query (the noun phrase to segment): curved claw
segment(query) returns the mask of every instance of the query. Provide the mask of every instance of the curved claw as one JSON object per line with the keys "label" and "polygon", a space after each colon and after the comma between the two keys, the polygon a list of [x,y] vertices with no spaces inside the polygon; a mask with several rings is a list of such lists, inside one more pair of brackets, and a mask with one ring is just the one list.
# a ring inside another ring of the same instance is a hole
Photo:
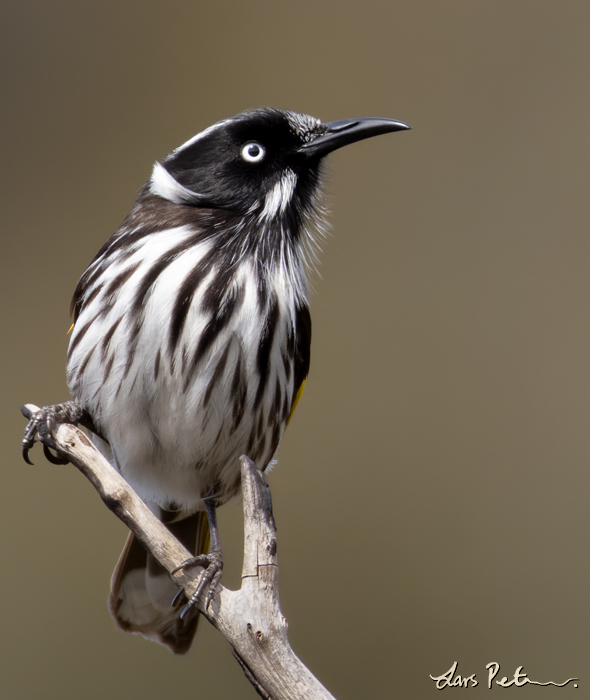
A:
{"label": "curved claw", "polygon": [[21,408],[21,413],[29,419],[22,442],[22,454],[24,461],[33,466],[28,454],[38,438],[43,444],[44,453],[49,462],[60,465],[68,464],[69,460],[59,454],[55,455],[50,451],[47,443],[53,444],[52,437],[59,423],[70,423],[76,425],[80,420],[84,413],[83,409],[73,401],[68,401],[64,403],[48,406],[38,409],[30,403]]}
{"label": "curved claw", "polygon": [[209,560],[210,558],[208,554],[202,554],[192,557],[173,569],[170,573],[174,574],[183,569],[190,568],[196,566],[201,566],[206,569],[209,564]]}
{"label": "curved claw", "polygon": [[[181,620],[185,617],[199,600],[206,586],[208,586],[208,592],[205,601],[205,610],[207,610],[214,596],[220,581],[222,575],[223,565],[223,561],[220,553],[211,552],[208,554],[201,554],[189,559],[171,571],[171,575],[182,569],[197,566],[203,566],[204,570],[201,572],[199,582],[196,590],[191,596],[180,615]],[[174,606],[179,604],[181,596],[184,592],[181,589],[172,602]]]}
{"label": "curved claw", "polygon": [[22,456],[25,462],[30,465],[34,467],[34,463],[30,460],[28,454],[29,456],[30,446],[27,444],[25,444],[25,440],[23,440],[22,452]]}
{"label": "curved claw", "polygon": [[181,599],[184,595],[186,601],[186,596],[183,589],[180,589],[176,594],[173,599],[171,603],[171,607],[176,607],[181,603]]}
{"label": "curved claw", "polygon": [[58,454],[53,454],[50,449],[48,445],[44,444],[43,449],[44,454],[48,461],[56,465],[65,465],[69,463],[68,459]]}

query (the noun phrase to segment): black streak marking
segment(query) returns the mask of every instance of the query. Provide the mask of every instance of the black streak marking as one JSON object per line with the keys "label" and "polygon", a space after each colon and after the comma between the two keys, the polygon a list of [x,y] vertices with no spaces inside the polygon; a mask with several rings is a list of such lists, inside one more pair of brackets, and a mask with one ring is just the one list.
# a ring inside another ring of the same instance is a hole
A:
{"label": "black streak marking", "polygon": [[[123,271],[114,278],[108,285],[105,290],[105,297],[108,297],[112,295],[126,282],[127,282],[141,264],[139,260],[136,264],[131,266]],[[89,302],[85,301],[85,305]]]}
{"label": "black streak marking", "polygon": [[234,400],[233,407],[232,425],[230,434],[236,430],[240,423],[244,415],[247,393],[247,388],[243,355],[241,346],[239,346],[238,356],[231,387],[231,391]]}
{"label": "black streak marking", "polygon": [[145,310],[146,298],[160,275],[181,253],[186,251],[190,246],[189,241],[185,240],[166,253],[155,263],[150,268],[143,278],[137,290],[133,303],[129,312],[129,320],[133,320],[134,326],[130,336],[128,355],[122,379],[125,379],[133,362],[139,338],[139,334],[143,323]]}
{"label": "black streak marking", "polygon": [[121,381],[121,385],[126,378],[133,363],[134,358],[138,343],[143,320],[143,314],[136,316],[134,323],[129,335],[130,340],[128,344],[129,348],[126,362]]}
{"label": "black streak marking", "polygon": [[246,451],[246,455],[250,457],[252,459],[254,459],[254,455],[252,451],[256,437],[256,432],[255,428],[253,428],[250,435],[247,446]]}
{"label": "black streak marking", "polygon": [[193,298],[199,285],[209,272],[211,264],[212,252],[200,261],[184,280],[178,292],[175,302],[171,320],[169,342],[169,351],[172,356],[179,341]]}
{"label": "black streak marking", "polygon": [[260,463],[265,450],[266,442],[266,437],[267,436],[263,435],[258,444],[256,450],[256,456],[254,460],[257,464],[261,464]]}
{"label": "black streak marking", "polygon": [[155,263],[151,266],[141,281],[138,288],[130,311],[131,315],[143,313],[146,297],[160,275],[178,256],[184,247],[184,241],[183,244],[175,247],[164,255]]}
{"label": "black streak marking", "polygon": [[277,450],[280,440],[282,432],[281,427],[281,423],[277,422],[273,429],[271,440],[271,458]]}
{"label": "black streak marking", "polygon": [[222,437],[222,436],[224,429],[224,424],[222,423],[219,430],[214,442],[213,449],[216,449],[218,446]]}
{"label": "black streak marking", "polygon": [[160,367],[160,359],[161,353],[160,349],[158,349],[155,360],[154,367],[154,379],[157,380],[158,378]]}
{"label": "black streak marking", "polygon": [[269,376],[269,359],[271,354],[275,332],[279,318],[279,306],[277,297],[273,294],[270,303],[270,308],[266,316],[260,338],[257,356],[257,367],[260,379],[254,403],[255,410],[260,405]]}
{"label": "black streak marking", "polygon": [[111,327],[107,332],[104,337],[101,343],[101,360],[105,361],[104,360],[107,354],[109,347],[111,339],[122,319],[121,316]]}
{"label": "black streak marking", "polygon": [[71,312],[75,321],[82,310],[98,292],[100,287],[92,292],[88,298],[84,299],[86,293],[100,277],[108,273],[109,266],[114,262],[121,263],[137,251],[143,239],[170,229],[186,226],[192,229],[191,235],[185,239],[185,251],[210,237],[214,229],[214,224],[218,225],[220,231],[233,232],[240,218],[238,214],[218,209],[214,210],[178,205],[151,193],[149,181],[140,191],[131,211],[121,226],[102,246],[79,281],[71,301]]}
{"label": "black streak marking", "polygon": [[76,388],[73,391],[74,395],[76,393],[80,385],[80,380],[83,375],[90,360],[97,346],[93,346],[79,367],[75,375],[75,381],[72,376],[72,385]]}
{"label": "black streak marking", "polygon": [[[85,307],[89,306],[96,297],[102,290],[103,288],[102,284],[98,283],[89,295],[83,300],[83,304]],[[82,307],[82,299],[74,310],[74,322],[76,322],[80,311]]]}
{"label": "black streak marking", "polygon": [[275,388],[275,393],[271,411],[273,415],[273,419],[276,421],[280,421],[280,412],[282,400],[282,391],[280,382],[278,376],[277,376]]}
{"label": "black streak marking", "polygon": [[290,410],[290,406],[287,393],[285,393],[285,394],[282,411],[281,420],[284,422],[286,422],[289,416]]}
{"label": "black streak marking", "polygon": [[256,432],[256,437],[259,438],[263,434],[264,430],[264,410],[262,409],[259,414],[259,418],[257,423]]}
{"label": "black streak marking", "polygon": [[292,355],[287,348],[284,348],[282,352],[283,363],[284,363],[285,376],[287,383],[290,381],[292,369]]}
{"label": "black streak marking", "polygon": [[213,390],[223,375],[227,361],[230,348],[230,344],[228,343],[217,365],[209,383],[203,399],[203,407],[206,407],[211,397]]}
{"label": "black streak marking", "polygon": [[239,310],[244,298],[245,290],[242,285],[238,290],[232,289],[214,312],[212,317],[205,327],[202,333],[196,350],[191,363],[189,374],[186,379],[185,388],[186,389],[190,380],[190,375],[194,374],[195,369],[199,363],[220,333],[229,323],[234,313]]}
{"label": "black streak marking", "polygon": [[102,309],[90,319],[77,333],[75,337],[70,344],[68,351],[68,359],[70,358],[73,352],[78,345],[81,341],[91,326],[97,318],[102,314]]}
{"label": "black streak marking", "polygon": [[103,380],[103,384],[106,383],[112,369],[113,364],[114,360],[114,355],[111,355],[111,356],[106,366],[104,375]]}

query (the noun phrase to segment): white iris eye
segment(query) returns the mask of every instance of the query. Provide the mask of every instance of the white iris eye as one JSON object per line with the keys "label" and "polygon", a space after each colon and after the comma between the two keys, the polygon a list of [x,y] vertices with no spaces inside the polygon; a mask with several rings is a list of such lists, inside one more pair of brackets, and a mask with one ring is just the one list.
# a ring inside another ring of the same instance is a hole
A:
{"label": "white iris eye", "polygon": [[264,147],[258,142],[253,141],[245,144],[241,151],[241,155],[244,160],[251,163],[256,163],[261,162],[264,158],[266,154]]}

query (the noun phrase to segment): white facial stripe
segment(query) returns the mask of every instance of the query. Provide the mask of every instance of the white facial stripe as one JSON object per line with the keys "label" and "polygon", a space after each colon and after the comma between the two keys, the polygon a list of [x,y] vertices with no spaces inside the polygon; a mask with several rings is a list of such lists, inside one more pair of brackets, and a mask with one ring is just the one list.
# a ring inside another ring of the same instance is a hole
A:
{"label": "white facial stripe", "polygon": [[170,173],[159,162],[155,162],[150,181],[150,189],[151,193],[178,204],[198,204],[200,200],[199,194],[193,192],[176,181]]}
{"label": "white facial stripe", "polygon": [[208,135],[213,131],[217,129],[233,119],[225,119],[207,128],[198,134],[193,137],[183,144],[174,150],[171,155],[174,155],[187,148],[193,145],[194,143]]}
{"label": "white facial stripe", "polygon": [[297,181],[297,177],[293,171],[289,169],[283,173],[280,179],[266,196],[264,209],[261,213],[261,219],[271,219],[279,213],[283,214],[292,199]]}

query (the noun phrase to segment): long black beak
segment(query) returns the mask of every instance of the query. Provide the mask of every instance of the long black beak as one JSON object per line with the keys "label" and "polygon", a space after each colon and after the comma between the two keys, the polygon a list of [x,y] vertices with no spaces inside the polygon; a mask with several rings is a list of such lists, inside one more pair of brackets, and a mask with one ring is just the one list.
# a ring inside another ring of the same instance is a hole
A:
{"label": "long black beak", "polygon": [[334,121],[323,124],[328,129],[298,149],[298,152],[308,157],[322,157],[337,149],[355,142],[378,135],[391,132],[410,129],[411,127],[401,122],[388,119],[376,118],[361,118]]}

